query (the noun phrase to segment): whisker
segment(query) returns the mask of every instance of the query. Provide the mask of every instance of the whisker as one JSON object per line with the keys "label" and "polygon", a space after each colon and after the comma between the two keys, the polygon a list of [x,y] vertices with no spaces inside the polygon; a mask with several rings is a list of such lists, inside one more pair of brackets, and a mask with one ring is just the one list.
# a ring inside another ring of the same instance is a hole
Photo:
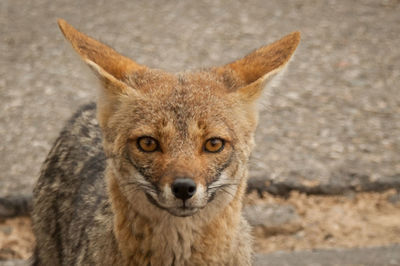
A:
{"label": "whisker", "polygon": [[237,185],[240,183],[224,183],[222,184],[221,184],[210,186],[207,188],[210,189],[219,188],[231,186]]}
{"label": "whisker", "polygon": [[231,192],[230,192],[224,188],[221,188],[221,191],[226,193],[232,196],[233,198],[234,196],[235,195]]}
{"label": "whisker", "polygon": [[156,191],[155,190],[145,189],[144,189],[140,187],[131,187],[127,189],[126,192],[128,193],[141,192],[146,191],[146,193],[155,194],[156,194]]}
{"label": "whisker", "polygon": [[[127,186],[130,190],[132,192],[139,190],[145,190],[149,192],[155,193],[156,195],[157,191],[152,185],[134,181],[129,181],[131,182],[125,182],[121,185]],[[132,189],[134,190],[131,190]]]}

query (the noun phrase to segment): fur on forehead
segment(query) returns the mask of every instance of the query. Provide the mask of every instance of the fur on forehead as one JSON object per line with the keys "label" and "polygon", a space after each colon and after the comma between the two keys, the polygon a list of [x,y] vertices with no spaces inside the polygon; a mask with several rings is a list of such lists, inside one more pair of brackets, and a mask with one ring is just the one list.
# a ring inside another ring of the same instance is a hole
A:
{"label": "fur on forehead", "polygon": [[221,93],[227,93],[232,92],[244,85],[243,81],[237,77],[233,71],[227,69],[224,73],[218,72],[214,69],[208,69],[192,72],[181,72],[175,74],[156,69],[142,69],[144,70],[137,71],[130,74],[125,77],[124,82],[131,87],[145,93],[153,93],[158,91],[161,93],[171,93],[173,90],[178,91],[186,90],[191,91],[194,93],[200,89],[212,92],[216,94]]}
{"label": "fur on forehead", "polygon": [[127,76],[124,82],[131,88],[131,92],[126,95],[122,95],[119,104],[121,105],[119,109],[124,112],[131,112],[137,119],[151,121],[155,122],[157,116],[168,117],[171,119],[200,119],[204,117],[216,117],[218,113],[225,113],[228,111],[222,109],[229,109],[227,105],[234,105],[235,97],[229,97],[230,92],[234,91],[240,80],[235,80],[233,75],[229,77],[227,75],[223,76],[212,71],[205,70],[194,72],[183,72],[175,74],[170,73],[160,70],[148,69],[144,71],[139,71]]}
{"label": "fur on forehead", "polygon": [[[183,131],[190,124],[215,130],[221,123],[231,130],[245,132],[254,128],[256,112],[247,109],[237,97],[237,93],[232,93],[242,86],[241,81],[228,71],[223,74],[215,72],[213,69],[194,72],[185,72],[174,74],[158,70],[149,69],[142,71],[138,71],[126,77],[123,81],[130,87],[132,92],[121,96],[118,109],[110,119],[109,128],[118,127],[120,132],[124,129],[131,131],[136,128],[142,132],[145,125],[154,129],[163,127],[167,124],[173,124],[176,129]],[[237,125],[244,127],[236,130]]]}
{"label": "fur on forehead", "polygon": [[131,75],[127,76],[124,82],[131,88],[132,94],[129,93],[119,101],[124,112],[132,112],[132,116],[140,119],[155,122],[157,116],[166,117],[177,120],[198,120],[199,123],[206,118],[216,121],[233,112],[243,112],[243,106],[238,98],[236,93],[232,93],[242,86],[242,82],[228,71],[222,75],[213,70],[204,70],[193,72],[183,72],[175,74],[170,73],[160,70],[149,69],[142,71],[137,71]]}

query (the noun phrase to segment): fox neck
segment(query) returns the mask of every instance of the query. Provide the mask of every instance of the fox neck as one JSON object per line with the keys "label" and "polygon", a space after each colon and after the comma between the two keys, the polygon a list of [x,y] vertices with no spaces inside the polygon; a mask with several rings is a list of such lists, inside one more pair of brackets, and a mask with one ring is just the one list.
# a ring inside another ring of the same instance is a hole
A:
{"label": "fox neck", "polygon": [[131,203],[121,191],[115,174],[108,170],[106,175],[108,186],[108,191],[114,215],[114,234],[118,243],[119,249],[123,257],[124,264],[130,265],[182,265],[190,260],[191,265],[196,262],[203,263],[207,257],[212,258],[230,257],[228,250],[235,250],[241,217],[242,199],[246,186],[247,169],[244,169],[242,178],[234,198],[222,209],[215,206],[208,206],[192,217],[176,217],[150,204],[143,193],[137,193],[135,204]]}

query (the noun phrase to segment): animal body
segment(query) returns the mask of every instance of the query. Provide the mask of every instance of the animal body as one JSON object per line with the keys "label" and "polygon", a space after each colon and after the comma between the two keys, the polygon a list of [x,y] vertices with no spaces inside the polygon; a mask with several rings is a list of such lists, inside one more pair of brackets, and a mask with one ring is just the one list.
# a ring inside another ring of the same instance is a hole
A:
{"label": "animal body", "polygon": [[141,65],[119,54],[107,46],[81,33],[63,20],[58,20],[61,30],[74,49],[99,77],[102,87],[97,103],[82,107],[67,124],[55,143],[42,167],[41,174],[34,191],[33,226],[37,241],[33,265],[250,265],[252,253],[250,228],[241,213],[247,178],[247,164],[250,153],[254,145],[253,136],[258,120],[259,99],[267,82],[286,65],[299,43],[300,35],[295,32],[268,46],[263,47],[236,61],[222,66],[192,72],[170,73]]}

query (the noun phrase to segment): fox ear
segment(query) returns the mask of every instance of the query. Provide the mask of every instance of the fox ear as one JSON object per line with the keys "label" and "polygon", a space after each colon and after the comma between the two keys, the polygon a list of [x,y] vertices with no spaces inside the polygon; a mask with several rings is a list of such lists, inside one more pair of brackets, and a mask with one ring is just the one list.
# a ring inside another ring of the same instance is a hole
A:
{"label": "fox ear", "polygon": [[269,45],[260,48],[251,53],[243,58],[216,69],[220,73],[227,71],[232,71],[246,84],[237,91],[241,96],[250,101],[253,101],[259,97],[267,81],[281,70],[282,70],[289,61],[300,41],[300,32],[294,32]]}
{"label": "fox ear", "polygon": [[95,72],[106,85],[110,82],[118,84],[115,89],[122,89],[126,86],[119,84],[124,77],[128,74],[146,68],[138,64],[132,60],[121,55],[111,48],[88,36],[80,32],[72,26],[68,24],[65,20],[59,18],[58,24],[65,37],[76,51],[82,58]]}
{"label": "fox ear", "polygon": [[128,58],[121,55],[111,48],[95,40],[80,32],[66,22],[65,20],[59,19],[58,24],[65,37],[76,51],[102,81],[103,89],[100,94],[98,102],[98,116],[100,125],[103,127],[106,123],[108,119],[112,114],[119,96],[124,94],[133,93],[133,91],[129,86],[124,83],[123,79],[128,75],[137,71],[146,69],[146,67],[138,64]]}

